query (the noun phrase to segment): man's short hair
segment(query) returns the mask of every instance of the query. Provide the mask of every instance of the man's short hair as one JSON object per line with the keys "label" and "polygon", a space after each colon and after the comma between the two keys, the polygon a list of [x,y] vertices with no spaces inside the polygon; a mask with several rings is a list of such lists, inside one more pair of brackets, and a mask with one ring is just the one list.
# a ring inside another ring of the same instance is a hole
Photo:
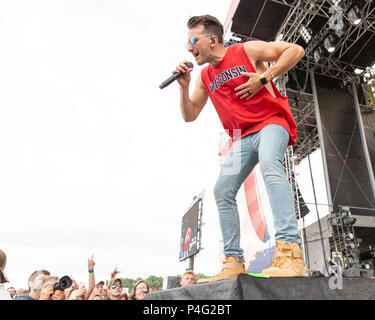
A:
{"label": "man's short hair", "polygon": [[[28,282],[29,290],[31,289],[30,284],[30,283],[34,282],[37,277],[41,275],[50,276],[50,272],[46,270],[35,270],[30,276]],[[40,287],[40,291],[42,287],[39,285],[37,289],[39,290],[39,286]],[[43,282],[41,282],[41,285],[43,285]]]}
{"label": "man's short hair", "polygon": [[186,270],[182,276],[182,278],[186,275],[190,274],[194,276],[195,278],[195,274],[194,271],[190,270]]}
{"label": "man's short hair", "polygon": [[200,16],[196,16],[190,17],[188,21],[187,26],[189,29],[198,25],[203,25],[204,27],[205,32],[212,34],[218,37],[218,39],[219,43],[223,43],[223,38],[224,30],[223,26],[218,19],[210,15],[202,15]]}

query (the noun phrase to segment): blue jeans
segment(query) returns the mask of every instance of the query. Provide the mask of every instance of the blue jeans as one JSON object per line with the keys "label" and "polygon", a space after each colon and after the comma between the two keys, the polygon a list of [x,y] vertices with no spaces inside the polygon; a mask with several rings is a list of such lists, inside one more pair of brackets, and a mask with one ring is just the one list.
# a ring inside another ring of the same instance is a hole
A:
{"label": "blue jeans", "polygon": [[232,256],[240,261],[244,261],[242,248],[240,246],[240,223],[236,200],[236,196],[239,189],[244,181],[249,175],[257,163],[260,162],[260,168],[268,194],[274,218],[275,235],[275,239],[284,241],[300,243],[297,222],[294,209],[294,197],[283,166],[283,157],[286,150],[289,139],[289,133],[285,128],[279,125],[272,124],[265,127],[256,133],[250,134],[235,142],[224,161],[219,177],[214,188],[214,194],[219,213],[220,226],[222,233],[224,245],[224,254],[227,256]]}

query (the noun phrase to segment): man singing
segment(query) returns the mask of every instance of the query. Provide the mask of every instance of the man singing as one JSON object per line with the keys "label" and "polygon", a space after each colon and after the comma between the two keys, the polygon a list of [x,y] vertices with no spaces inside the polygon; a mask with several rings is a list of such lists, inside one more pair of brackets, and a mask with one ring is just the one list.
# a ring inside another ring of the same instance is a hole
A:
{"label": "man singing", "polygon": [[[283,156],[288,145],[293,145],[296,141],[296,125],[291,113],[287,98],[281,95],[271,79],[291,70],[304,55],[304,49],[298,45],[285,42],[274,42],[252,41],[233,45],[225,49],[223,43],[223,25],[215,18],[208,15],[191,17],[187,24],[189,30],[188,35],[187,49],[194,57],[198,65],[208,64],[202,71],[197,80],[193,95],[189,95],[190,72],[193,70],[187,66],[185,61],[179,64],[173,72],[183,72],[182,76],[177,79],[180,86],[180,107],[183,119],[187,122],[194,121],[198,116],[210,97],[224,128],[233,140],[233,145],[224,162],[214,190],[224,245],[224,260],[221,272],[210,278],[197,282],[207,282],[234,278],[245,272],[243,252],[240,246],[240,233],[239,216],[236,201],[236,195],[240,187],[258,162],[263,176],[273,212],[277,244],[276,254],[271,266],[261,272],[271,277],[289,277],[304,276],[303,256],[300,249],[300,239],[294,210],[293,195],[283,167]],[[278,61],[267,70],[264,62]]]}

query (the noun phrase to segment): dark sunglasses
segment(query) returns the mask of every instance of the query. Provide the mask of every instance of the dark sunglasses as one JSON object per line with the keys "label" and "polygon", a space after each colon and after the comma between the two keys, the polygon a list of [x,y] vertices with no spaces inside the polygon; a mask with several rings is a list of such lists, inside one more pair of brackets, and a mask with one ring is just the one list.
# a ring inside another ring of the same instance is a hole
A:
{"label": "dark sunglasses", "polygon": [[121,287],[123,287],[122,283],[118,284],[116,284],[116,283],[112,285],[111,288],[114,289],[117,287],[123,288]]}

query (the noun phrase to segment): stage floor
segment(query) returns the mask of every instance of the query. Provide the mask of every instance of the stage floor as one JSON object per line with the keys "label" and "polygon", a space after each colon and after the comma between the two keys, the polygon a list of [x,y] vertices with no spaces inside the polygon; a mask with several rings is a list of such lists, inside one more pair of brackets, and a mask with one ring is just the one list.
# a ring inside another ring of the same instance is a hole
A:
{"label": "stage floor", "polygon": [[[366,278],[343,278],[342,285],[329,278],[271,278],[267,279],[261,278],[254,278],[247,275],[240,275],[235,279],[225,280],[203,284],[195,284],[180,288],[157,291],[147,294],[146,300],[375,300],[375,280]],[[341,289],[333,289],[336,288],[341,286]]]}

